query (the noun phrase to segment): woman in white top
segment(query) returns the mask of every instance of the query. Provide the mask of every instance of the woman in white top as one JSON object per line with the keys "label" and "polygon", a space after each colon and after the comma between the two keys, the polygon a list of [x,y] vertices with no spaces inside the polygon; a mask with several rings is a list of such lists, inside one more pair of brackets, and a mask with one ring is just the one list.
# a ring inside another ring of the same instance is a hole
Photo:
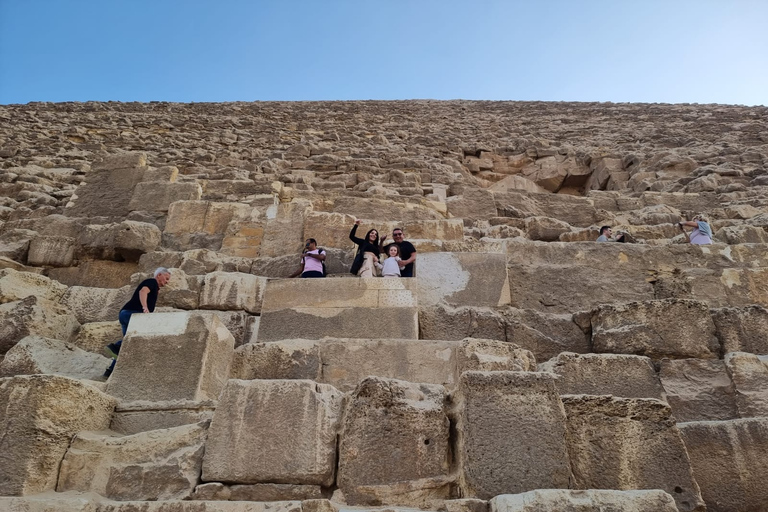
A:
{"label": "woman in white top", "polygon": [[395,244],[390,244],[388,251],[388,257],[384,261],[381,272],[382,272],[382,277],[401,277],[399,263],[401,260],[399,247]]}
{"label": "woman in white top", "polygon": [[[712,244],[712,230],[704,215],[699,214],[693,217],[692,221],[682,221],[677,224],[683,231],[687,239],[691,244],[700,245],[705,245]],[[685,228],[686,226],[694,228],[689,235]]]}

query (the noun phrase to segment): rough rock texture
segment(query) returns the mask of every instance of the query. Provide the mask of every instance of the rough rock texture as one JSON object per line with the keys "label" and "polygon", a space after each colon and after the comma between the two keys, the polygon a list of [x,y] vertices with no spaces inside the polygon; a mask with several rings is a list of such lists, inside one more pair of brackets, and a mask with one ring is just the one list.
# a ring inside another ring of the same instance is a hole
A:
{"label": "rough rock texture", "polygon": [[67,290],[67,287],[44,276],[38,274],[27,272],[19,272],[12,269],[4,269],[0,271],[0,303],[4,303],[18,301],[30,296],[33,296],[55,302],[59,301]]}
{"label": "rough rock texture", "polygon": [[168,429],[151,431],[124,437],[87,432],[80,432],[73,440],[62,462],[56,491],[92,491],[111,499],[123,501],[132,500],[155,500],[184,499],[191,495],[199,478],[208,424],[206,422]]}
{"label": "rough rock texture", "polygon": [[361,382],[351,395],[346,408],[339,444],[339,465],[337,482],[348,503],[354,505],[401,504],[427,504],[432,500],[444,499],[450,496],[450,468],[449,419],[447,415],[447,392],[442,386],[410,383],[398,380],[369,377]]}
{"label": "rough rock texture", "polygon": [[420,283],[418,297],[420,305],[431,306],[442,302],[455,306],[501,306],[509,304],[511,299],[507,278],[506,255],[502,253],[436,253],[423,254],[418,257],[418,276]]}
{"label": "rough rock texture", "polygon": [[673,360],[665,359],[660,362],[659,377],[666,393],[666,398],[672,409],[675,418],[679,422],[706,420],[724,420],[738,417],[738,412],[733,384],[726,370],[725,362],[721,360],[709,360],[689,359]]}
{"label": "rough rock texture", "polygon": [[17,375],[46,374],[56,374],[79,379],[95,379],[101,377],[104,370],[109,364],[109,360],[105,357],[82,350],[71,344],[34,335],[25,337],[6,353],[4,358],[0,364],[0,377],[7,377]]}
{"label": "rough rock texture", "polygon": [[193,400],[216,399],[226,383],[234,347],[234,339],[215,314],[209,313],[170,313],[135,314],[132,318],[121,348],[119,361],[109,381],[107,389],[109,393],[123,400],[143,400],[158,401],[184,399]]}
{"label": "rough rock texture", "polygon": [[83,430],[107,430],[116,403],[115,399],[94,388],[74,379],[51,375],[32,375],[0,379],[0,495],[27,495],[55,489],[59,471],[59,465],[67,450],[72,436]]}
{"label": "rough rock texture", "polygon": [[329,486],[335,481],[336,440],[341,414],[342,394],[331,386],[303,380],[229,380],[222,393],[210,429],[202,471],[202,481],[221,481],[246,484],[267,483],[306,484]]}
{"label": "rough rock texture", "polygon": [[577,354],[565,352],[538,366],[538,370],[555,373],[561,377],[555,382],[560,394],[612,395],[629,398],[650,398],[663,399],[663,389],[650,359],[646,357],[620,354]]}
{"label": "rough rock texture", "polygon": [[764,386],[768,379],[768,367],[765,360],[765,356],[760,357],[754,354],[739,352],[734,352],[725,355],[725,367],[733,385],[735,396],[736,407],[741,418],[768,416],[768,389]]}
{"label": "rough rock texture", "polygon": [[[548,373],[522,372],[465,372],[461,377],[457,398],[459,411],[457,456],[461,470],[462,496],[488,499],[500,494],[521,492],[541,488],[567,488],[572,477],[566,445],[565,413],[555,386],[555,376]],[[506,436],[503,432],[515,432],[515,436]]]}
{"label": "rough rock texture", "polygon": [[126,435],[130,435],[155,430],[165,429],[208,421],[212,419],[215,408],[216,402],[211,400],[206,401],[176,400],[174,401],[152,402],[142,401],[122,402],[116,407],[110,427],[112,431]]}
{"label": "rough rock texture", "polygon": [[563,397],[567,418],[569,451],[575,486],[584,489],[661,489],[673,496],[680,511],[705,511],[698,484],[691,473],[690,460],[668,405],[658,400],[618,398],[603,396],[572,395]]}
{"label": "rough rock texture", "polygon": [[669,494],[660,490],[632,491],[599,490],[537,490],[515,495],[501,495],[490,500],[491,512],[549,512],[553,511],[564,512],[589,512],[593,511],[630,512],[679,512],[674,500]]}
{"label": "rough rock texture", "polygon": [[0,305],[0,354],[4,354],[22,339],[30,335],[35,335],[67,342],[74,338],[80,325],[74,315],[67,308],[46,299],[29,296],[21,300]]}
{"label": "rough rock texture", "polygon": [[684,423],[680,424],[680,430],[689,454],[694,475],[701,488],[701,493],[709,512],[741,511],[746,512],[757,512],[768,508],[768,490],[764,484],[768,475],[768,420],[764,418],[754,418],[725,421],[708,421]]}
{"label": "rough rock texture", "polygon": [[669,299],[665,300],[631,303],[624,305],[602,305],[593,313],[592,324],[592,343],[595,351],[617,353],[645,355],[654,359],[665,357],[674,358],[695,357],[705,359],[718,357],[720,349],[715,333],[715,327],[706,304],[701,302]]}
{"label": "rough rock texture", "polygon": [[722,345],[724,353],[741,351],[756,354],[768,354],[768,337],[766,333],[768,329],[768,309],[762,306],[754,305],[743,308],[725,308],[713,310],[713,315],[718,337]]}

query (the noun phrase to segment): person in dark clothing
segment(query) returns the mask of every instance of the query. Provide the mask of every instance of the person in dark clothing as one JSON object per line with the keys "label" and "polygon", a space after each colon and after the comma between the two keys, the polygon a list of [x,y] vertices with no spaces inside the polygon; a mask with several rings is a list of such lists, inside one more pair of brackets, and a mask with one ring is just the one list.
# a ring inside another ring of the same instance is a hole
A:
{"label": "person in dark clothing", "polygon": [[[143,281],[138,285],[131,298],[123,307],[119,313],[119,321],[121,326],[123,337],[125,336],[131,316],[135,313],[149,313],[154,312],[160,288],[166,285],[170,279],[170,271],[164,267],[160,267],[154,271],[154,277]],[[109,367],[103,375],[108,378],[113,372],[122,342],[122,339],[114,343],[110,343],[106,348],[113,355],[113,359]]]}
{"label": "person in dark clothing", "polygon": [[374,229],[369,230],[364,239],[359,238],[355,236],[357,228],[362,221],[358,218],[351,230],[349,237],[358,247],[357,253],[350,272],[361,277],[375,277],[377,272],[376,265],[379,261],[380,245],[378,231]]}
{"label": "person in dark clothing", "polygon": [[[402,228],[394,228],[392,235],[393,237],[393,242],[383,247],[382,252],[388,254],[388,248],[393,244],[398,246],[400,250],[400,256],[401,260],[399,263],[401,270],[401,277],[414,277],[414,263],[416,259],[416,250],[414,246],[403,238],[404,236]],[[381,242],[383,245],[387,237],[385,234]]]}

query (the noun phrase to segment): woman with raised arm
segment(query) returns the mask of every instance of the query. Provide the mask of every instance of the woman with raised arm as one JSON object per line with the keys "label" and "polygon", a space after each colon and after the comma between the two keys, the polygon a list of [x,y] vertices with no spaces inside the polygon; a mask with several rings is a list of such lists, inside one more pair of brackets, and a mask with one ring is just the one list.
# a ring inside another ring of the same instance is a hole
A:
{"label": "woman with raised arm", "polygon": [[[712,244],[712,230],[705,216],[701,214],[697,214],[691,221],[684,221],[678,222],[678,225],[685,235],[687,240],[692,244],[697,245],[705,245]],[[685,227],[694,227],[690,234],[685,230]]]}
{"label": "woman with raised arm", "polygon": [[376,266],[379,262],[379,237],[377,229],[372,229],[367,232],[364,239],[356,237],[356,230],[362,221],[357,219],[351,230],[349,237],[358,247],[357,251],[350,273],[363,277],[373,277],[377,275],[377,268]]}

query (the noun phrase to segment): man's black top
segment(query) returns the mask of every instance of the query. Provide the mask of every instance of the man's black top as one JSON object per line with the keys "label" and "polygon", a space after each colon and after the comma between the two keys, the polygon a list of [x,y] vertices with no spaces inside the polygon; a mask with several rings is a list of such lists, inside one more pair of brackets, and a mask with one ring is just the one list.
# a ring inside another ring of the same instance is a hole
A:
{"label": "man's black top", "polygon": [[[406,260],[410,258],[412,254],[416,252],[415,248],[409,241],[404,241],[396,245],[398,245],[400,249],[400,257],[402,260]],[[414,266],[414,262],[411,262],[401,269],[401,277],[413,277]],[[394,242],[387,245],[384,249],[384,253],[388,256],[389,248]]]}
{"label": "man's black top", "polygon": [[159,284],[155,278],[151,278],[143,281],[139,284],[130,300],[124,305],[122,309],[136,311],[143,311],[143,308],[140,299],[139,293],[142,288],[146,287],[150,290],[147,299],[147,307],[150,312],[154,312],[159,290]]}

